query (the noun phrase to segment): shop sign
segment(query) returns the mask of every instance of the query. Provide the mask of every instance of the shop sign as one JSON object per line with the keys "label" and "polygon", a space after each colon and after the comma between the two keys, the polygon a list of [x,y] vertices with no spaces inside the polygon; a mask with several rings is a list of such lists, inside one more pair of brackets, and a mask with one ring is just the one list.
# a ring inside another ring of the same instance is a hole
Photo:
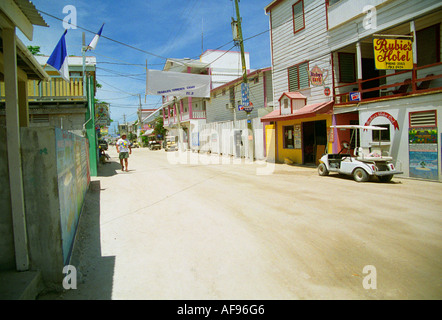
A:
{"label": "shop sign", "polygon": [[373,120],[374,119],[378,117],[384,117],[388,119],[392,124],[393,125],[395,130],[399,130],[399,126],[397,120],[390,114],[386,112],[384,112],[380,111],[382,112],[377,112],[371,115],[365,124],[365,126],[369,126]]}
{"label": "shop sign", "polygon": [[397,70],[409,70],[413,69],[413,59],[412,40],[396,39],[374,38],[373,43],[375,59],[375,65],[376,69],[381,70],[386,70],[390,69]]}
{"label": "shop sign", "polygon": [[324,70],[320,69],[316,64],[310,71],[309,74],[310,82],[312,86],[320,86],[324,85],[325,79],[326,79],[328,75],[328,70],[325,76],[324,75]]}
{"label": "shop sign", "polygon": [[350,92],[349,95],[349,100],[352,101],[359,101],[361,100],[361,96],[360,92]]}
{"label": "shop sign", "polygon": [[329,87],[325,87],[324,92],[324,93],[326,96],[330,96],[331,92],[330,88]]}

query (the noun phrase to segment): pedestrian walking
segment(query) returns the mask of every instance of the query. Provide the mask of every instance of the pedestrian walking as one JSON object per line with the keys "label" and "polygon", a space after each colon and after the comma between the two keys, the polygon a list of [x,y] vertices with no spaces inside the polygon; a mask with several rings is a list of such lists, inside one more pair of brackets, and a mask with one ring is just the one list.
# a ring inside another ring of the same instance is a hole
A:
{"label": "pedestrian walking", "polygon": [[[121,163],[122,171],[128,172],[128,161],[129,155],[132,151],[131,150],[130,142],[126,139],[126,134],[122,134],[121,138],[117,141],[116,145],[117,153],[119,153],[120,165]],[[126,170],[124,169],[126,166]]]}

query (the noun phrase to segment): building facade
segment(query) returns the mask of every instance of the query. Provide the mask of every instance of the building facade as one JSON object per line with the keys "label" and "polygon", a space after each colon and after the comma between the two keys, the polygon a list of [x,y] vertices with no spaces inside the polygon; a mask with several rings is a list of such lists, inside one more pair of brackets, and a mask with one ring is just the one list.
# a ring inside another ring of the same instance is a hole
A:
{"label": "building facade", "polygon": [[[355,1],[341,0],[329,1],[317,0],[283,1],[274,1],[265,8],[271,21],[272,58],[274,70],[273,77],[276,97],[281,97],[283,91],[302,93],[307,99],[307,105],[330,101],[333,105],[332,115],[326,124],[344,124],[377,125],[386,127],[387,131],[379,138],[364,132],[361,138],[361,146],[368,148],[375,144],[381,144],[383,152],[390,154],[397,161],[396,166],[404,172],[402,176],[441,181],[441,134],[440,119],[442,110],[441,41],[442,3],[435,0],[416,1],[396,0],[361,0]],[[336,130],[327,130],[328,150],[337,152],[342,148],[341,144],[350,137]],[[275,151],[278,160],[287,155],[282,136],[280,121],[273,121],[280,144]],[[301,149],[305,143],[307,134],[301,127]],[[304,156],[302,162],[297,157],[295,162],[306,163]]]}

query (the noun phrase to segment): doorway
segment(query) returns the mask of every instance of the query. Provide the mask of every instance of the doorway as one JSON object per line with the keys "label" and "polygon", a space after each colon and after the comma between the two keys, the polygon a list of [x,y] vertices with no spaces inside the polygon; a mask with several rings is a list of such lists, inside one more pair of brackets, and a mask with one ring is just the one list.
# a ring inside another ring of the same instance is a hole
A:
{"label": "doorway", "polygon": [[[370,79],[377,78],[380,76],[379,72],[375,67],[375,59],[363,58],[362,61],[362,80],[366,80]],[[379,87],[380,85],[380,79],[376,79],[374,80],[373,80],[362,83],[362,90]],[[362,94],[362,98],[364,99],[373,98],[379,97],[379,90],[373,90],[375,91],[366,92]]]}
{"label": "doorway", "polygon": [[324,153],[327,142],[327,135],[326,120],[322,120],[318,121],[302,122],[303,144],[303,164],[313,164],[317,165],[319,159],[322,155]]}

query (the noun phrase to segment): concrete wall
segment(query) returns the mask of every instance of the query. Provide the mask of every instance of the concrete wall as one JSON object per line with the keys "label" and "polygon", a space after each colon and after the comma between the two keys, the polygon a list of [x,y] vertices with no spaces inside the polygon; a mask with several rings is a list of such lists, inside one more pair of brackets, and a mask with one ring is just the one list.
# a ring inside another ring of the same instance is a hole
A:
{"label": "concrete wall", "polygon": [[[59,286],[64,276],[62,272],[64,265],[69,263],[70,253],[75,239],[75,235],[87,188],[90,180],[88,150],[88,145],[86,139],[55,127],[44,127],[32,128],[21,128],[23,180],[26,214],[26,223],[30,264],[30,270],[41,270],[44,282],[48,287]],[[2,209],[0,216],[0,269],[15,269],[14,249],[7,164],[6,139],[5,129],[0,127],[0,182],[3,187],[0,196],[0,205]]]}
{"label": "concrete wall", "polygon": [[0,185],[2,186],[0,189],[0,259],[0,270],[10,270],[15,268],[15,262],[14,243],[12,227],[11,205],[9,185],[8,160],[6,146],[6,128],[0,126]]}

